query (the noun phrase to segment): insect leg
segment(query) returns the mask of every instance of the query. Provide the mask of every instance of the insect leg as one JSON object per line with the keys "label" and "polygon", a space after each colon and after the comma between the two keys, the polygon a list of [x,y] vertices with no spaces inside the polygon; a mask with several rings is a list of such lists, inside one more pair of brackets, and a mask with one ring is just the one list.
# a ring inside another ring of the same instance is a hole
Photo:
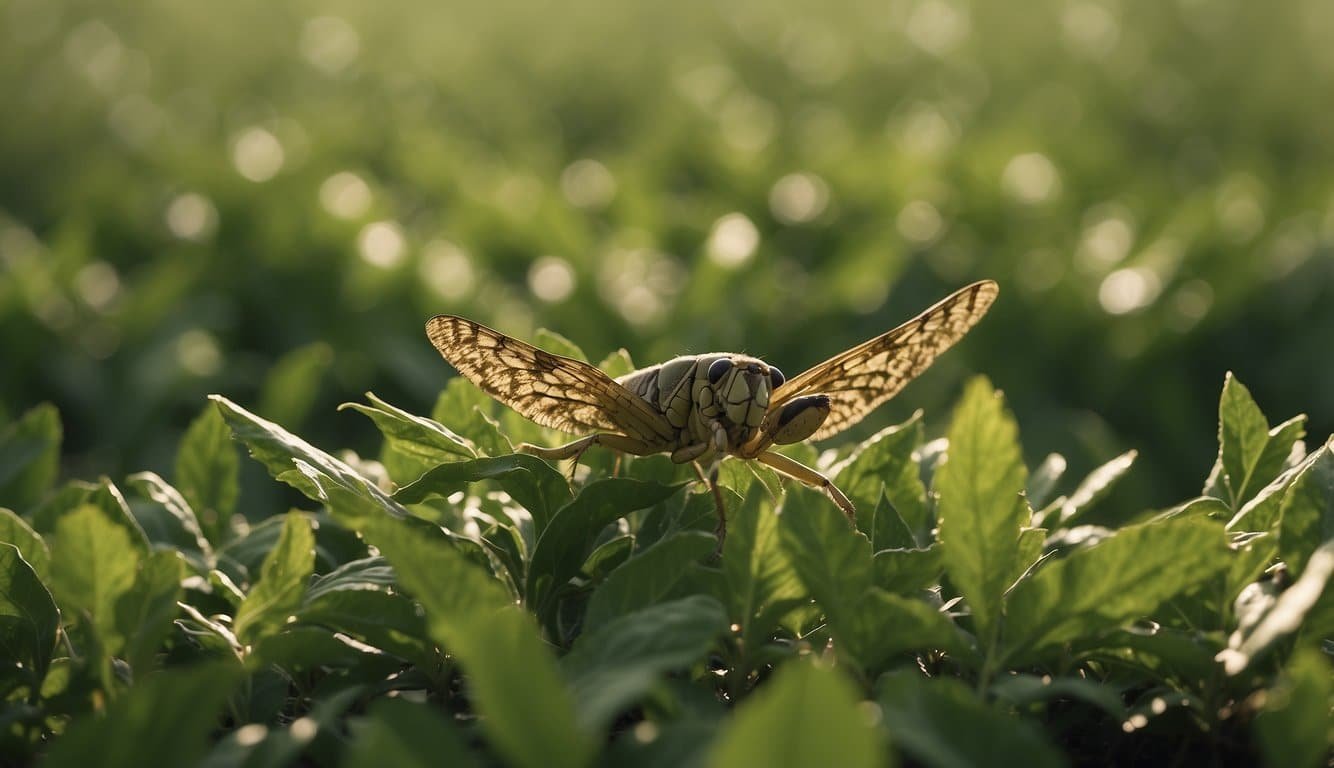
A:
{"label": "insect leg", "polygon": [[595,433],[560,446],[547,448],[524,442],[515,448],[517,452],[534,455],[550,460],[574,459],[574,465],[571,469],[571,481],[580,458],[585,450],[595,445],[600,445],[619,451],[636,455],[646,455],[657,452],[658,448],[636,438],[612,433]]}
{"label": "insect leg", "polygon": [[718,466],[716,462],[707,475],[698,461],[693,461],[692,465],[696,471],[701,481],[705,482],[713,496],[715,502],[718,520],[715,532],[717,543],[713,557],[720,557],[726,537],[726,514],[724,500],[717,484]]}
{"label": "insect leg", "polygon": [[827,494],[855,526],[856,522],[854,505],[834,483],[822,474],[784,455],[769,451],[765,451],[756,455],[756,459],[781,473],[799,481],[808,486],[821,490]]}

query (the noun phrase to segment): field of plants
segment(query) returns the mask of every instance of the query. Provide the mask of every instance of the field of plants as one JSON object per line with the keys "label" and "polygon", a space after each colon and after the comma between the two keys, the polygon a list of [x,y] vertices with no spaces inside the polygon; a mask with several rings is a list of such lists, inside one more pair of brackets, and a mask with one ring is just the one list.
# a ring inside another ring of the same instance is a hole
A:
{"label": "field of plants", "polygon": [[[742,0],[721,4],[243,0],[218,7],[158,0],[0,0],[0,518],[0,765],[924,765],[1325,765],[1334,745],[1334,216],[1333,6],[1323,0],[1039,0],[1021,5],[960,0]],[[715,499],[690,467],[593,448],[574,466],[513,452],[521,441],[553,446],[571,438],[533,425],[453,374],[421,331],[428,316],[455,313],[617,374],[678,355],[728,349],[761,357],[790,375],[896,325],[952,290],[985,277],[1001,284],[996,306],[959,346],[873,416],[834,440],[782,450],[831,476],[857,505],[856,529],[826,497],[741,460],[720,467],[728,536],[719,547]]]}

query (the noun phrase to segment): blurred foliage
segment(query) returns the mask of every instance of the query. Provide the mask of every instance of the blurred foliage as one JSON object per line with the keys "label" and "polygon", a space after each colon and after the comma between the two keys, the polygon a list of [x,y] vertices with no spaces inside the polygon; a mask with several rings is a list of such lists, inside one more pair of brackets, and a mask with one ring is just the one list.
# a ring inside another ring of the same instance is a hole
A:
{"label": "blurred foliage", "polygon": [[65,414],[67,463],[76,476],[170,467],[174,444],[206,392],[224,392],[324,444],[375,446],[369,425],[351,415],[311,418],[369,388],[422,411],[449,375],[419,329],[434,312],[460,313],[529,339],[539,325],[556,329],[599,357],[624,345],[641,365],[688,351],[735,349],[761,355],[791,373],[890,327],[971,278],[994,277],[1003,285],[999,305],[968,340],[859,433],[953,400],[962,372],[984,370],[1007,392],[1032,444],[1060,450],[1082,471],[1132,447],[1145,455],[1125,503],[1158,503],[1197,491],[1211,448],[1215,383],[1231,368],[1278,411],[1309,407],[1312,434],[1334,431],[1334,258],[1334,144],[1334,51],[1326,40],[1334,9],[1328,2],[1038,0],[1020,5],[940,0],[636,3],[459,3],[250,0],[218,6],[149,0],[0,0],[0,77],[6,110],[0,136],[0,422],[49,399]]}

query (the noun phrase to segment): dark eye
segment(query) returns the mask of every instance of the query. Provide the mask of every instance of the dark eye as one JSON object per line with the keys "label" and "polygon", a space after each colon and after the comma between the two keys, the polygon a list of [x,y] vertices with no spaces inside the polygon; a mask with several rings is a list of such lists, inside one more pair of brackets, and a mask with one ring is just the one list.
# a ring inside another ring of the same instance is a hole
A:
{"label": "dark eye", "polygon": [[784,383],[785,378],[782,372],[777,367],[770,367],[769,374],[772,388],[776,389]]}
{"label": "dark eye", "polygon": [[733,368],[733,362],[729,359],[725,358],[721,358],[714,361],[710,366],[708,370],[707,375],[710,384],[715,384]]}

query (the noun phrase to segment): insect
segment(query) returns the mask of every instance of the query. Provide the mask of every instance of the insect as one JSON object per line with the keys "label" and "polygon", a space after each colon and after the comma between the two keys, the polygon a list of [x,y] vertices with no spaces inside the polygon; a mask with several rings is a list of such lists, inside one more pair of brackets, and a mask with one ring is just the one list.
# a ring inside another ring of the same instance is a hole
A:
{"label": "insect", "polygon": [[[567,444],[549,448],[523,443],[516,450],[549,459],[577,459],[586,449],[598,445],[637,456],[666,452],[677,463],[693,462],[701,477],[708,480],[718,505],[720,542],[725,529],[725,513],[716,484],[718,462],[728,456],[758,461],[785,475],[824,492],[855,523],[855,509],[848,497],[820,472],[770,449],[774,446],[828,438],[854,425],[930,366],[936,357],[962,338],[984,315],[999,293],[998,285],[989,279],[961,288],[906,323],[835,356],[790,379],[760,359],[742,354],[718,353],[682,356],[614,379],[588,363],[553,354],[465,318],[439,314],[425,324],[429,340],[453,367],[492,397],[542,426],[583,436]],[[711,464],[707,475],[700,464]]]}

